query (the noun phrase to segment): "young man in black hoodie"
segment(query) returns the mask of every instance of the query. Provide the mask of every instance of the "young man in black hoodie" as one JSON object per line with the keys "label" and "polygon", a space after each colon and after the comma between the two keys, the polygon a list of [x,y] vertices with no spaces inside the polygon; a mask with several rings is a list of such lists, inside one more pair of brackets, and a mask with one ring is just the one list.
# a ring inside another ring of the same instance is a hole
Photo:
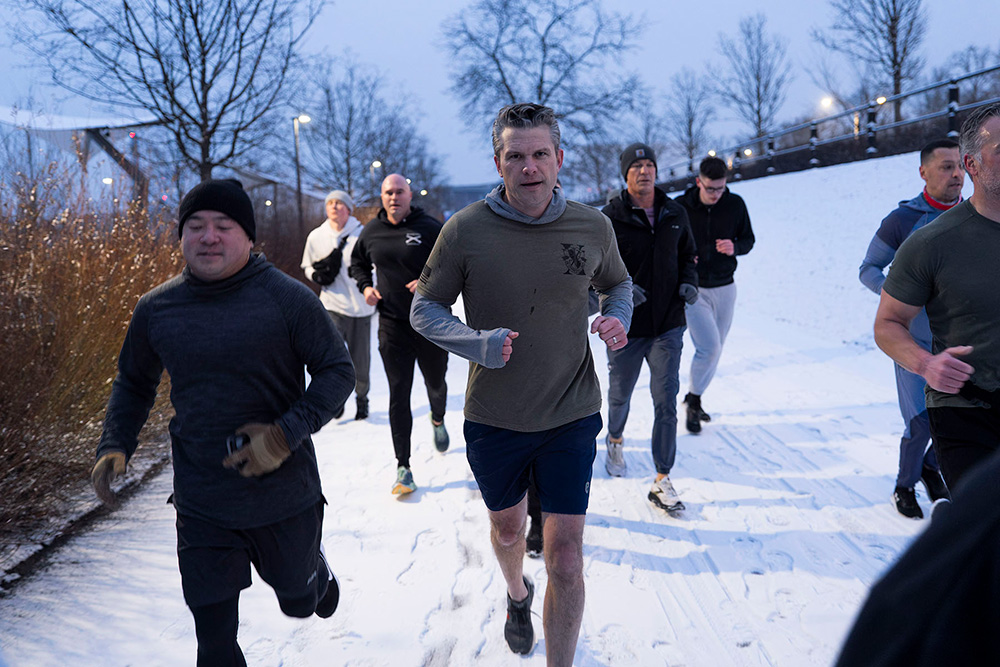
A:
{"label": "young man in black hoodie", "polygon": [[[169,372],[174,416],[170,423],[174,477],[171,501],[176,508],[179,567],[184,598],[194,617],[199,666],[246,666],[237,638],[239,592],[251,585],[250,564],[275,591],[282,611],[292,617],[331,616],[338,603],[339,587],[320,548],[324,504],[315,452],[310,436],[330,420],[354,387],[355,377],[345,344],[318,299],[308,288],[279,271],[259,254],[250,254],[256,233],[252,203],[237,180],[209,180],[193,188],[180,203],[179,234],[187,265],[182,274],[144,294],[135,308],[119,358],[92,479],[96,493],[108,506],[118,502],[111,487],[138,446],[137,437],[153,404],[163,370]],[[306,389],[305,370],[312,379]]]}
{"label": "young man in black hoodie", "polygon": [[[417,489],[410,467],[412,416],[410,403],[415,361],[422,372],[428,395],[435,448],[442,453],[448,449],[449,437],[444,424],[447,394],[446,376],[448,353],[415,332],[409,322],[409,311],[419,276],[442,227],[441,223],[418,207],[411,207],[412,192],[405,178],[398,173],[385,177],[381,187],[382,210],[363,229],[352,252],[350,275],[356,281],[368,304],[377,306],[379,317],[378,341],[390,390],[389,418],[397,467],[392,494],[406,495]],[[373,264],[377,272],[377,286],[372,277]]]}
{"label": "young man in black hoodie", "polygon": [[686,427],[691,434],[701,432],[701,422],[710,422],[710,417],[701,407],[701,397],[714,376],[733,317],[737,292],[734,277],[738,256],[747,254],[753,247],[755,240],[746,206],[741,198],[726,188],[727,168],[725,162],[716,157],[707,157],[701,163],[695,185],[675,200],[686,208],[697,247],[697,270],[700,290],[698,301],[687,306],[687,325],[695,350],[690,373],[690,389],[684,400],[686,407]]}
{"label": "young man in black hoodie", "polygon": [[685,211],[654,184],[657,170],[653,148],[636,142],[626,148],[620,157],[620,168],[627,187],[602,210],[613,223],[619,251],[632,278],[634,289],[641,297],[635,307],[626,347],[609,351],[608,427],[606,469],[612,476],[623,476],[626,471],[623,449],[623,435],[632,393],[644,360],[650,368],[650,388],[654,405],[654,421],[651,444],[656,477],[647,498],[654,504],[667,511],[679,511],[685,508],[668,477],[676,456],[677,398],[679,387],[679,368],[685,322],[685,302],[692,303],[698,299],[695,246]]}

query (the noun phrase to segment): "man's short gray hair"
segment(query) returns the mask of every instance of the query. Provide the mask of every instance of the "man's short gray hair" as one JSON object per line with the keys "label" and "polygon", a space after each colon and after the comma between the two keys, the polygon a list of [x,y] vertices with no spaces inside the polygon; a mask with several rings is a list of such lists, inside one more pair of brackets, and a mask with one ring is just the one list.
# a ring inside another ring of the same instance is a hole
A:
{"label": "man's short gray hair", "polygon": [[963,123],[960,138],[960,151],[962,156],[968,154],[973,156],[976,160],[980,162],[984,139],[981,131],[986,122],[993,117],[1000,117],[1000,102],[982,106],[974,110]]}
{"label": "man's short gray hair", "polygon": [[561,135],[555,112],[550,107],[532,103],[518,103],[503,107],[499,112],[494,122],[492,130],[492,142],[495,156],[499,156],[503,146],[501,135],[506,128],[532,128],[544,126],[549,127],[550,136],[557,152],[559,148]]}

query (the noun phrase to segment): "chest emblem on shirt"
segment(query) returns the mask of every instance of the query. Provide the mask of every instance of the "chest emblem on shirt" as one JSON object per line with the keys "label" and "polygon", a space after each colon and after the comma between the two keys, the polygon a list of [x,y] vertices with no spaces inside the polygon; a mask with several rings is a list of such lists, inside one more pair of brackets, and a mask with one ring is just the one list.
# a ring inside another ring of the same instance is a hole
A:
{"label": "chest emblem on shirt", "polygon": [[409,246],[417,246],[421,245],[421,234],[418,232],[407,232],[405,238],[405,244]]}
{"label": "chest emblem on shirt", "polygon": [[585,275],[586,257],[584,245],[562,243],[562,257],[567,269],[564,275]]}

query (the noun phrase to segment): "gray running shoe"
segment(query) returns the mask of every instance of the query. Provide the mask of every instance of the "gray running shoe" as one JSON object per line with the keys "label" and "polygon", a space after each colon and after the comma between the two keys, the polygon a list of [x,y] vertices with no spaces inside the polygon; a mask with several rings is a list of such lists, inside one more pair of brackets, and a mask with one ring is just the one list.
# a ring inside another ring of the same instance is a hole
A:
{"label": "gray running shoe", "polygon": [[676,512],[685,509],[685,507],[674,488],[668,476],[664,475],[663,477],[653,483],[648,495],[648,499],[656,506],[669,512]]}
{"label": "gray running shoe", "polygon": [[616,442],[612,440],[609,434],[606,439],[607,452],[605,466],[609,475],[615,477],[623,477],[626,473],[626,464],[623,453],[623,439]]}

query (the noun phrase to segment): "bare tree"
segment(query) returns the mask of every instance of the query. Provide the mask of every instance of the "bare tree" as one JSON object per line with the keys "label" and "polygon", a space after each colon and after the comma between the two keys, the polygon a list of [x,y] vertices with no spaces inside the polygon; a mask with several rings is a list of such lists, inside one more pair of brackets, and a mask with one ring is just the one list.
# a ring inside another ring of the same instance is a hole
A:
{"label": "bare tree", "polygon": [[443,26],[446,46],[453,65],[451,90],[463,103],[464,120],[475,130],[485,130],[500,107],[516,102],[534,102],[553,107],[564,127],[567,145],[574,145],[615,117],[621,110],[631,108],[635,91],[641,87],[635,74],[622,74],[617,66],[623,54],[633,46],[641,33],[640,23],[630,17],[604,11],[599,0],[476,0],[473,4],[446,21]]}
{"label": "bare tree", "polygon": [[304,158],[303,169],[314,184],[324,189],[341,188],[357,197],[364,196],[377,199],[381,178],[386,174],[397,172],[409,177],[416,193],[426,189],[430,194],[440,182],[439,158],[429,153],[427,140],[417,132],[412,100],[406,105],[388,102],[380,91],[388,87],[383,76],[375,69],[362,66],[349,57],[338,61],[328,62],[316,68],[321,72],[321,82],[309,107],[314,120],[302,127]]}
{"label": "bare tree", "polygon": [[785,41],[779,37],[772,37],[767,33],[766,26],[767,19],[762,13],[741,18],[736,37],[719,34],[719,46],[727,61],[726,73],[721,78],[717,91],[724,104],[728,106],[751,128],[754,137],[762,137],[775,123],[776,117],[784,102],[788,86],[792,80],[791,67],[787,57]]}
{"label": "bare tree", "polygon": [[709,141],[708,126],[715,116],[714,108],[711,103],[714,93],[710,86],[689,67],[685,67],[671,77],[664,116],[664,123],[667,134],[688,160],[692,162],[703,153],[705,146]]}
{"label": "bare tree", "polygon": [[[880,83],[891,83],[893,96],[900,94],[906,82],[915,80],[923,66],[918,50],[925,36],[927,21],[921,0],[829,0],[834,16],[833,22],[828,30],[812,29],[812,36],[825,48],[844,54],[851,59],[871,65],[883,79]],[[895,121],[901,120],[901,99],[894,102]]]}
{"label": "bare tree", "polygon": [[22,26],[20,40],[46,61],[57,84],[89,99],[131,107],[142,115],[150,115],[167,127],[181,156],[204,179],[210,178],[214,167],[231,163],[261,142],[263,133],[255,132],[264,117],[282,101],[298,43],[326,0],[307,0],[301,3],[272,0],[25,0],[25,4],[39,12],[50,31]]}

